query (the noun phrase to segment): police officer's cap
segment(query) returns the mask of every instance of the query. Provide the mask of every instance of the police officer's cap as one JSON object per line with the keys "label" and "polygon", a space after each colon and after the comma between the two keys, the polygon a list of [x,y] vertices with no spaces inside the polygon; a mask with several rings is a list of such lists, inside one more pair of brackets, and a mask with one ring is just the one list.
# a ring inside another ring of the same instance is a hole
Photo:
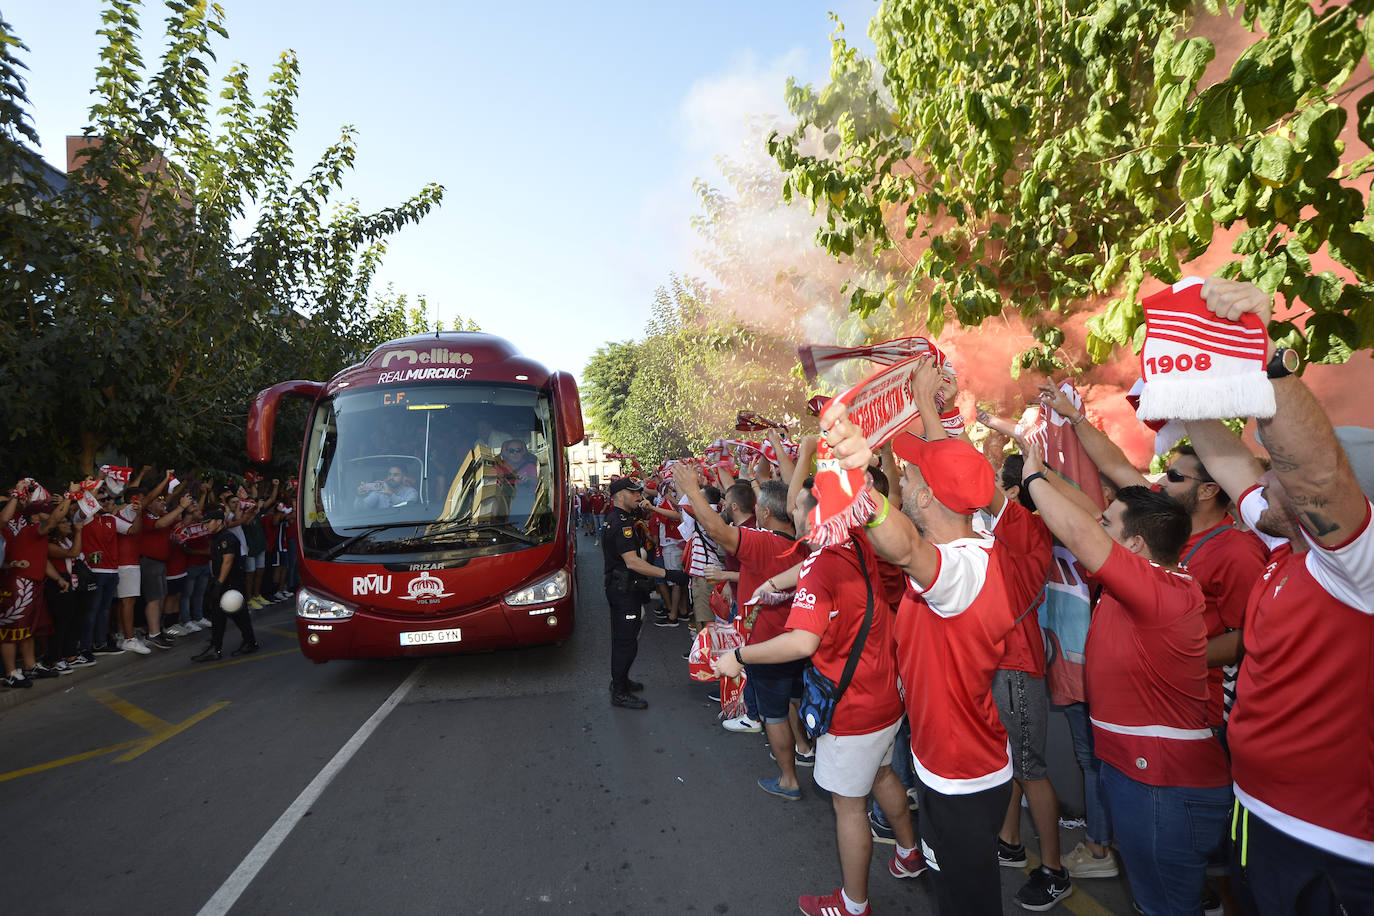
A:
{"label": "police officer's cap", "polygon": [[621,477],[614,480],[610,483],[609,490],[610,495],[614,496],[618,493],[624,490],[631,490],[637,492],[642,492],[643,488],[635,478],[625,477]]}

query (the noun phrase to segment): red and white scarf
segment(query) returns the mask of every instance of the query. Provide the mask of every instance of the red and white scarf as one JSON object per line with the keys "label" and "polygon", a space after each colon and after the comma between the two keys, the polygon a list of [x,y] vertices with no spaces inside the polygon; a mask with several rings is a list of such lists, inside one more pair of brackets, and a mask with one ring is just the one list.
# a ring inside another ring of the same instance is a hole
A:
{"label": "red and white scarf", "polygon": [[118,496],[122,493],[132,474],[132,468],[110,465],[102,465],[100,469],[104,476],[106,490],[112,495]]}
{"label": "red and white scarf", "polygon": [[906,337],[891,340],[875,345],[857,347],[817,346],[798,347],[798,354],[808,382],[814,385],[820,373],[843,362],[858,358],[863,358],[880,365],[891,366],[919,355],[934,353],[939,360],[943,371],[949,361],[934,343],[923,337]]}
{"label": "red and white scarf", "polygon": [[1143,420],[1181,420],[1238,417],[1272,418],[1275,410],[1273,391],[1265,371],[1267,336],[1262,321],[1254,314],[1244,314],[1239,321],[1227,321],[1210,312],[1201,296],[1202,279],[1191,276],[1142,301],[1146,322],[1146,337],[1140,355],[1143,383],[1138,416]]}

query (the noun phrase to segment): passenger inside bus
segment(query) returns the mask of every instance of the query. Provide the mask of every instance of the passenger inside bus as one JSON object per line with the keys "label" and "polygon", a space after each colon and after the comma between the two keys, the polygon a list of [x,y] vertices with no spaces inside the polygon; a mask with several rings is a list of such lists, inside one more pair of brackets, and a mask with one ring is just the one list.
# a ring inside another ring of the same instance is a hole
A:
{"label": "passenger inside bus", "polygon": [[354,508],[361,511],[374,511],[402,506],[418,500],[419,495],[413,481],[408,478],[404,467],[398,463],[388,465],[386,477],[376,481],[366,481],[359,484]]}

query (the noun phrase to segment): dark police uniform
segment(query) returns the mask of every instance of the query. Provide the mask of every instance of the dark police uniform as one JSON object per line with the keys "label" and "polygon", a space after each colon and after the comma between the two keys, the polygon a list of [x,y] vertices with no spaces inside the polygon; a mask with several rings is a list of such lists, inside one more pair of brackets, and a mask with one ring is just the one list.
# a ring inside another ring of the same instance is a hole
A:
{"label": "dark police uniform", "polygon": [[636,586],[636,579],[644,579],[628,570],[622,554],[630,551],[637,552],[647,547],[647,539],[642,528],[636,525],[637,516],[613,506],[604,518],[601,534],[605,574],[605,589],[611,617],[611,689],[613,702],[619,697],[624,698],[630,695],[629,670],[637,654],[639,633],[641,628],[643,596]]}
{"label": "dark police uniform", "polygon": [[[221,608],[220,601],[224,592],[232,589],[244,592],[244,576],[241,559],[238,552],[238,541],[228,529],[222,529],[213,536],[210,549],[211,577],[205,600],[212,626],[210,645],[205,650],[193,657],[193,661],[214,661],[221,657],[223,640],[230,616],[239,630],[242,641],[239,649],[232,654],[249,654],[258,648],[252,624],[251,609],[246,605],[237,613],[229,615]],[[225,582],[218,580],[226,557],[232,557],[231,569]]]}

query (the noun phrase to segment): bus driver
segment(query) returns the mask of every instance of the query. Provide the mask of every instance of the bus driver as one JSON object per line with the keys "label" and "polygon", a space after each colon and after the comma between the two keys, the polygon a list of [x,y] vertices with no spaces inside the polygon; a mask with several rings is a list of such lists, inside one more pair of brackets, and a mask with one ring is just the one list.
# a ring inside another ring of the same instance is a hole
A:
{"label": "bus driver", "polygon": [[406,503],[418,500],[418,491],[406,482],[404,470],[400,465],[390,465],[386,478],[375,482],[365,482],[359,485],[355,508],[362,510],[379,510],[402,505]]}

